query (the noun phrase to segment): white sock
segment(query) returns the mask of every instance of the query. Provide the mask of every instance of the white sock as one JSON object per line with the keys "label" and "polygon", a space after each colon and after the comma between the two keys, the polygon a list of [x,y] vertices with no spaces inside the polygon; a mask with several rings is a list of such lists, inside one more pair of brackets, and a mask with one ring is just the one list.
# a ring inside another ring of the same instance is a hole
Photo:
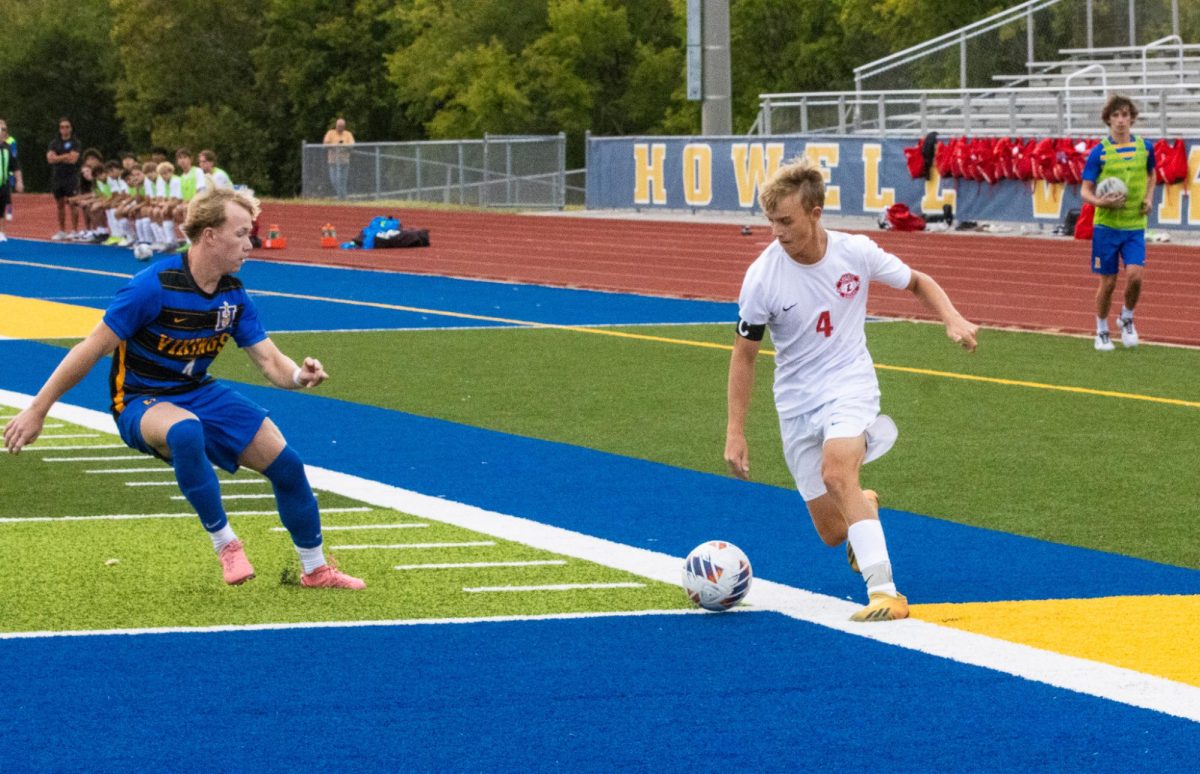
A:
{"label": "white sock", "polygon": [[851,524],[848,530],[848,537],[867,586],[868,594],[881,592],[894,595],[898,593],[893,581],[891,565],[881,522],[875,519],[868,519]]}
{"label": "white sock", "polygon": [[1120,316],[1122,320],[1133,320],[1133,310],[1123,305]]}
{"label": "white sock", "polygon": [[215,551],[218,553],[228,544],[238,539],[230,524],[226,523],[224,527],[216,531],[208,533],[212,541]]}
{"label": "white sock", "polygon": [[121,218],[118,222],[121,237],[130,238],[130,226],[128,218]]}
{"label": "white sock", "polygon": [[1098,333],[1108,332],[1109,328],[1107,318],[1096,317],[1097,322],[1096,329]]}
{"label": "white sock", "polygon": [[173,220],[165,219],[163,222],[163,227],[167,238],[163,241],[170,242],[175,241],[175,224]]}
{"label": "white sock", "polygon": [[323,547],[320,545],[314,548],[307,548],[295,547],[302,564],[304,574],[309,574],[320,567],[327,564],[323,552]]}
{"label": "white sock", "polygon": [[138,218],[135,223],[135,227],[137,234],[137,240],[140,242],[149,242],[153,241],[149,232],[148,226],[149,222],[149,218]]}
{"label": "white sock", "polygon": [[161,224],[152,222],[151,227],[154,239],[152,240],[157,243],[163,243],[167,241],[164,230]]}

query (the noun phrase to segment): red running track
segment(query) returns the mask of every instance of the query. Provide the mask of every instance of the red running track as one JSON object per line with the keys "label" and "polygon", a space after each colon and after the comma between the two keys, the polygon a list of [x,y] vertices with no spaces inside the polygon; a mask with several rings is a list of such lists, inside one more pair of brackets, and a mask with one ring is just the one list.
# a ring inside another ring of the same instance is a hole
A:
{"label": "red running track", "polygon": [[[629,220],[466,211],[407,209],[269,202],[264,205],[261,229],[277,223],[289,242],[287,250],[255,250],[254,258],[721,300],[736,300],[745,268],[771,239],[765,223],[743,236],[739,226],[681,221]],[[1095,279],[1088,269],[1088,243],[1060,238],[1014,237],[957,233],[902,233],[875,231],[868,234],[885,248],[939,280],[965,317],[984,325],[1083,333],[1092,332]],[[1148,245],[1148,269],[1137,317],[1143,340],[1200,346],[1200,307],[1194,295],[1200,287],[1200,247],[1171,244]],[[319,248],[320,228],[327,221],[336,228],[340,241],[349,240],[375,214],[397,215],[405,226],[430,229],[432,247],[419,249],[352,251]],[[16,196],[16,220],[6,225],[13,236],[47,238],[56,228],[53,201],[46,195]],[[908,294],[877,285],[872,290],[870,313],[884,316],[930,318],[922,306]],[[1119,282],[1112,317],[1117,316],[1123,285]]]}

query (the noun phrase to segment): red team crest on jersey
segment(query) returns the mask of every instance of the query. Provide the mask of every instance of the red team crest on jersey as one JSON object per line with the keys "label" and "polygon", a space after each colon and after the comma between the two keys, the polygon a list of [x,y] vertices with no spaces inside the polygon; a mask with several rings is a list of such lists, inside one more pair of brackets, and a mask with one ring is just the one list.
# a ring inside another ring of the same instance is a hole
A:
{"label": "red team crest on jersey", "polygon": [[862,285],[859,277],[851,273],[844,273],[837,282],[837,290],[840,296],[847,299],[852,298],[856,295]]}

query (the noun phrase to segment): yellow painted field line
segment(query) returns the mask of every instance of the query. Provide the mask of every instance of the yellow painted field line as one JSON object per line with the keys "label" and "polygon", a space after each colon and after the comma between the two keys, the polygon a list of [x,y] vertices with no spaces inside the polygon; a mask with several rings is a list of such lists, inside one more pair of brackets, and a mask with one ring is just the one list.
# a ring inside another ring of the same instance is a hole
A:
{"label": "yellow painted field line", "polygon": [[[393,304],[274,291],[253,291],[254,295],[269,296],[434,315],[544,329],[560,330],[637,340],[731,351],[733,345],[617,331],[609,329],[546,323]],[[1139,401],[1190,408],[1200,408],[1200,402],[1121,392],[1007,379],[884,364],[875,364],[878,370],[890,371],[1009,386]],[[132,277],[127,274],[4,259],[0,259],[3,263],[121,277]],[[773,357],[775,353],[771,350],[760,350],[760,355]]]}

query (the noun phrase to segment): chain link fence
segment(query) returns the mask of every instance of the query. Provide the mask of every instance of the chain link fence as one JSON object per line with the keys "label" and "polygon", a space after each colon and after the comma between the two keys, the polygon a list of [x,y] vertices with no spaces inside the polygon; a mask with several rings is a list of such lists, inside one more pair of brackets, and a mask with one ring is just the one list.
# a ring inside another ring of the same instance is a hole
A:
{"label": "chain link fence", "polygon": [[361,143],[348,146],[332,146],[304,143],[302,150],[302,196],[306,198],[327,198],[365,201],[388,199],[500,208],[562,208],[574,198],[567,183],[565,134],[529,136],[489,135],[479,140]]}

